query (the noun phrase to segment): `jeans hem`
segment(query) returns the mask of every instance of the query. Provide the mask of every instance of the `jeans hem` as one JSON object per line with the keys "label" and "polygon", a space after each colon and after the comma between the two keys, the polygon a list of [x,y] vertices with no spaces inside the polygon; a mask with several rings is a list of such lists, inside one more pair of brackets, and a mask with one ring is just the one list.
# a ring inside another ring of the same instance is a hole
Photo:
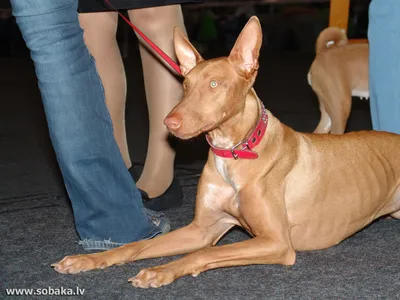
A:
{"label": "jeans hem", "polygon": [[[108,250],[116,248],[129,243],[131,243],[129,242],[124,243],[112,242],[110,237],[110,239],[101,240],[87,239],[83,239],[79,241],[78,240],[78,245],[81,245],[85,251],[100,250]],[[151,239],[162,233],[163,232],[157,229],[156,229],[147,234],[145,238],[139,239],[140,240],[146,240]],[[136,241],[131,241],[131,242],[135,242]]]}

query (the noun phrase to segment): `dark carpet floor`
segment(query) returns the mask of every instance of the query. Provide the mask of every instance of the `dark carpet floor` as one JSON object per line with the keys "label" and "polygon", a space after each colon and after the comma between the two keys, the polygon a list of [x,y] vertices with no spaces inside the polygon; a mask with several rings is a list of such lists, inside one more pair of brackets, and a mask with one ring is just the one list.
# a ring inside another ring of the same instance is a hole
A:
{"label": "dark carpet floor", "polygon": [[[400,275],[399,265],[400,255],[400,222],[389,219],[380,220],[342,243],[327,250],[298,253],[296,264],[292,267],[274,266],[247,266],[214,270],[201,274],[198,278],[186,277],[159,289],[142,290],[131,287],[126,280],[143,268],[167,262],[174,258],[153,259],[73,276],[61,275],[51,269],[50,264],[69,254],[83,253],[78,245],[71,212],[47,133],[46,124],[32,66],[28,58],[0,59],[1,72],[0,79],[0,242],[0,299],[6,299],[5,288],[85,288],[84,296],[71,299],[236,299],[400,299]],[[263,52],[259,79],[255,89],[268,108],[283,122],[300,131],[312,131],[318,122],[319,116],[316,99],[306,81],[306,74],[313,56],[297,53],[276,54]],[[143,89],[138,58],[134,55],[126,60],[129,87],[127,128],[133,161],[142,162],[146,151],[147,123]],[[188,179],[188,175],[199,172],[182,170],[187,167],[197,170],[203,166],[207,148],[202,138],[189,143],[179,143],[178,162],[178,175],[184,188],[184,207],[166,212],[176,228],[185,225],[192,219],[197,179]],[[354,100],[354,106],[348,130],[371,129],[368,101]],[[234,229],[223,238],[221,243],[229,243],[249,238],[244,232]],[[56,299],[56,296],[21,296],[17,299]]]}

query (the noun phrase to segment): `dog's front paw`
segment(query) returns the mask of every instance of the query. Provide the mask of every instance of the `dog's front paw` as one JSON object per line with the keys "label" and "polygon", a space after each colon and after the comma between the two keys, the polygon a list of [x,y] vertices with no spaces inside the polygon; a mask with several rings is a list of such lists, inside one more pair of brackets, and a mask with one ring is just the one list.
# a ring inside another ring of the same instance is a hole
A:
{"label": "dog's front paw", "polygon": [[160,267],[155,267],[141,270],[136,276],[129,279],[128,281],[131,282],[134,287],[143,288],[150,288],[148,287],[157,288],[172,283],[177,277],[173,270],[165,266],[158,266]]}
{"label": "dog's front paw", "polygon": [[67,256],[57,263],[51,265],[54,269],[56,271],[63,274],[75,274],[95,269],[102,269],[108,267],[107,263],[101,255],[103,253],[96,253],[92,254],[87,254],[72,256]]}

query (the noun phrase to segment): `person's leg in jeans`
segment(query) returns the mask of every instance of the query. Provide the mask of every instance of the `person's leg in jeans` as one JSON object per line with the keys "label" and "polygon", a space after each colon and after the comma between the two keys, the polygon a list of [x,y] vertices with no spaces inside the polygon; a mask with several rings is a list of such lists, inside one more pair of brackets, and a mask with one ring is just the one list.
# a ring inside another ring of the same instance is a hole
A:
{"label": "person's leg in jeans", "polygon": [[[182,195],[181,188],[174,175],[174,169],[175,151],[168,141],[169,132],[162,121],[182,97],[182,91],[181,84],[165,65],[158,55],[148,49],[148,45],[144,42],[140,42],[140,49],[148,110],[149,114],[149,137],[146,158],[142,174],[137,182],[138,188],[142,190],[143,199],[146,207],[158,210],[179,206],[182,202]],[[80,0],[79,19],[84,32],[84,40],[96,62],[97,69],[105,89],[106,103],[111,115],[114,128],[114,135],[125,162],[127,168],[131,168],[132,164],[129,154],[125,124],[125,111],[127,87],[124,65],[118,45],[116,35],[118,24],[118,14],[114,11],[107,11],[108,4],[103,9],[101,3],[91,0]],[[174,27],[178,27],[185,33],[184,23],[180,4],[141,8],[134,8],[140,5],[138,1],[130,0],[116,4],[117,9],[127,6],[129,17],[136,26],[173,59],[176,59],[173,44],[173,33]],[[134,178],[139,177],[134,169],[130,169]],[[155,1],[150,1],[149,6]]]}
{"label": "person's leg in jeans", "polygon": [[11,0],[13,12],[33,59],[48,123],[50,136],[73,208],[76,228],[81,239],[81,243],[85,249],[107,249],[125,243],[146,238],[150,238],[168,229],[169,225],[161,219],[151,221],[144,210],[140,195],[125,165],[114,138],[111,121],[105,104],[102,86],[96,70],[94,62],[83,41],[83,32],[79,25],[76,0]]}
{"label": "person's leg in jeans", "polygon": [[370,47],[369,69],[370,91],[370,101],[372,121],[374,130],[387,131],[400,134],[400,0],[372,0],[369,9],[369,22],[368,35]]}

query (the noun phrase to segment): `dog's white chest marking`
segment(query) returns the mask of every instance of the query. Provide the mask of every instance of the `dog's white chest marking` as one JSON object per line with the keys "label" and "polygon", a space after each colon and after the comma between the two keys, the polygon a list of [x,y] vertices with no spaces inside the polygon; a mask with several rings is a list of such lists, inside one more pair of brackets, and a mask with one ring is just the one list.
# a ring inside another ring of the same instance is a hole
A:
{"label": "dog's white chest marking", "polygon": [[[228,174],[227,161],[228,160],[232,159],[233,161],[233,158],[223,158],[216,155],[214,155],[215,163],[217,169],[219,173],[226,182],[228,183],[237,191],[239,187]],[[232,148],[234,145],[232,141],[230,139],[223,137],[217,136],[219,137],[213,138],[213,144],[215,147],[228,148]]]}
{"label": "dog's white chest marking", "polygon": [[352,96],[357,97],[359,97],[362,101],[363,99],[368,100],[370,96],[369,90],[357,89],[353,89],[352,92]]}
{"label": "dog's white chest marking", "polygon": [[216,147],[226,148],[230,148],[234,146],[233,142],[228,138],[219,136],[217,136],[213,138],[213,145]]}
{"label": "dog's white chest marking", "polygon": [[224,159],[218,156],[215,156],[215,161],[216,167],[218,171],[225,181],[228,181],[228,178],[227,171]]}
{"label": "dog's white chest marking", "polygon": [[[216,211],[225,210],[227,209],[233,212],[239,212],[239,196],[230,189],[224,188],[216,184],[212,183],[208,183],[206,186],[206,191],[203,198],[203,205],[208,209]],[[231,222],[232,224],[239,225],[238,222],[232,221],[232,218],[228,218],[227,221]]]}
{"label": "dog's white chest marking", "polygon": [[213,210],[217,209],[218,205],[218,198],[217,194],[218,192],[218,188],[216,185],[212,184],[208,184],[207,187],[207,192],[205,193],[204,200],[204,206],[208,208]]}
{"label": "dog's white chest marking", "polygon": [[215,155],[215,164],[217,169],[219,173],[225,181],[231,185],[233,189],[237,192],[239,191],[241,186],[236,182],[234,180],[228,173],[228,170],[226,164],[226,159],[220,157]]}
{"label": "dog's white chest marking", "polygon": [[[216,167],[218,171],[225,181],[230,181],[228,180],[227,167],[226,169],[225,159],[216,155],[215,156],[215,161]],[[213,137],[213,144],[215,147],[226,148],[230,148],[234,145],[232,141],[228,138],[221,136],[216,135],[218,136]]]}

